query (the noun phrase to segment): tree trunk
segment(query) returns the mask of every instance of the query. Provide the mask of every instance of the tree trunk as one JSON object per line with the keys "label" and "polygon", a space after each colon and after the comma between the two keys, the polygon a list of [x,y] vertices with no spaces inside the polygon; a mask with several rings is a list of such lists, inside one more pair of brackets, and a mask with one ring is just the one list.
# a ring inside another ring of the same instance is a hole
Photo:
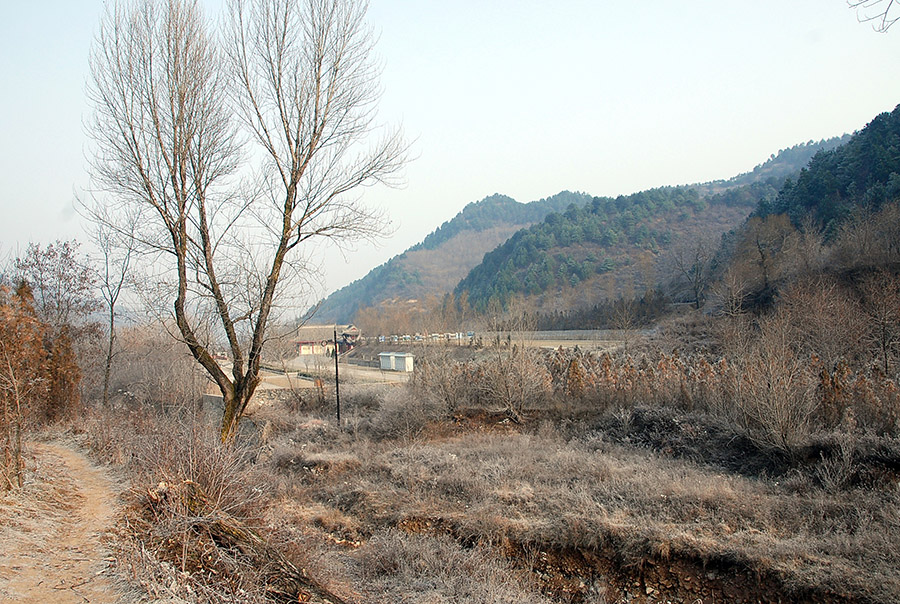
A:
{"label": "tree trunk", "polygon": [[104,408],[108,408],[109,398],[109,386],[113,353],[115,338],[115,324],[114,305],[110,304],[109,330],[110,329],[105,363],[102,396],[102,403]]}
{"label": "tree trunk", "polygon": [[243,382],[235,385],[231,395],[223,392],[223,417],[220,436],[223,443],[228,443],[233,441],[237,435],[238,428],[247,406],[255,391],[259,380],[251,380],[248,375]]}
{"label": "tree trunk", "polygon": [[15,430],[15,446],[13,454],[15,467],[14,473],[16,478],[17,484],[20,489],[24,486],[24,465],[22,461],[21,420],[21,416],[17,415],[14,428]]}

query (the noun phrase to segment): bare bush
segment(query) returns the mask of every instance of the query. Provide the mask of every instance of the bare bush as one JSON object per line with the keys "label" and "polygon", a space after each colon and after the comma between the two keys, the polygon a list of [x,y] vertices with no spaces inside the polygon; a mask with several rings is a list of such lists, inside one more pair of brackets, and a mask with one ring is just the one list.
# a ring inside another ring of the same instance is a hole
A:
{"label": "bare bush", "polygon": [[430,397],[435,403],[443,408],[448,416],[452,416],[458,409],[470,403],[474,397],[474,391],[470,378],[471,364],[456,362],[447,352],[447,348],[442,347],[430,347],[420,360],[410,381],[410,387],[415,391],[417,396]]}
{"label": "bare bush", "polygon": [[416,396],[415,391],[407,391],[399,389],[392,389],[383,399],[379,408],[372,416],[361,423],[359,429],[365,434],[376,440],[391,439],[408,439],[416,437],[425,427],[429,421],[446,417],[442,406],[436,403],[433,398]]}
{"label": "bare bush", "polygon": [[550,385],[550,376],[542,360],[537,352],[523,345],[517,344],[505,350],[498,347],[490,360],[483,362],[479,365],[474,386],[478,394],[479,403],[487,407],[495,406],[508,413],[514,421],[521,421],[522,413],[529,407],[545,404]]}
{"label": "bare bush", "polygon": [[800,353],[808,358],[814,355],[820,358],[827,367],[833,367],[841,359],[851,362],[857,361],[863,353],[863,337],[866,327],[860,306],[852,297],[833,280],[820,276],[799,280],[787,288],[781,295],[779,311],[792,327],[794,343]]}
{"label": "bare bush", "polygon": [[818,480],[827,491],[834,493],[839,492],[850,484],[855,469],[854,458],[854,448],[851,436],[843,432],[836,437],[837,445],[835,453],[827,457],[824,452],[820,454],[821,462],[815,467],[815,475]]}
{"label": "bare bush", "polygon": [[118,361],[112,369],[110,379],[111,398],[113,407],[153,406],[161,410],[191,408],[198,404],[200,396],[209,383],[208,378],[195,366],[189,354],[179,342],[173,338],[162,328],[147,325],[119,328],[117,335],[117,343],[120,348]]}
{"label": "bare bush", "polygon": [[799,355],[794,345],[795,333],[786,316],[781,313],[762,321],[759,335],[754,344],[743,356],[735,361],[735,370],[731,375],[731,394],[735,406],[736,420],[752,438],[790,453],[800,444],[810,431],[817,406],[815,394],[816,374],[811,363]]}

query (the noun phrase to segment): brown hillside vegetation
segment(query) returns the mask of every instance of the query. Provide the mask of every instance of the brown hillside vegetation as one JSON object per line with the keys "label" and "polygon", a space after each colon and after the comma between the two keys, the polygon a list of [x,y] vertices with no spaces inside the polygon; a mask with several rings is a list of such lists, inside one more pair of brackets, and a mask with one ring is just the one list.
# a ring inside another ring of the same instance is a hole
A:
{"label": "brown hillside vegetation", "polygon": [[[409,272],[418,275],[421,279],[421,285],[404,293],[407,297],[424,298],[431,296],[441,296],[446,293],[457,283],[475,266],[481,261],[485,253],[493,249],[505,241],[514,233],[522,228],[521,224],[499,224],[494,227],[478,231],[463,231],[449,239],[433,250],[423,249],[406,252],[400,262],[401,266]],[[380,302],[374,299],[373,303]]]}

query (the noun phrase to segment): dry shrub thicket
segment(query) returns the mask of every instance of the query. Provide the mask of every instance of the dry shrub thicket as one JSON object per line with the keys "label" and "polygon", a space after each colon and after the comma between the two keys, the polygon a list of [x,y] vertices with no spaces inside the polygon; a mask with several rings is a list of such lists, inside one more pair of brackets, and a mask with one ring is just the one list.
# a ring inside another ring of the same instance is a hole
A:
{"label": "dry shrub thicket", "polygon": [[487,359],[458,362],[446,358],[434,357],[425,360],[413,377],[412,387],[417,389],[421,395],[429,399],[449,417],[460,408],[474,407],[505,412],[515,423],[521,421],[520,416],[525,410],[541,405],[550,393],[551,378],[540,353],[522,343],[495,346]]}
{"label": "dry shrub thicket", "polygon": [[[657,351],[634,356],[556,351],[546,358],[555,395],[584,411],[585,407],[598,411],[643,405],[707,412],[723,418],[760,443],[790,453],[805,442],[810,433],[847,430],[895,437],[900,431],[900,398],[895,371],[899,314],[882,320],[878,309],[889,308],[900,313],[900,297],[896,291],[897,277],[874,273],[861,282],[862,295],[856,298],[825,279],[798,284],[784,293],[782,304],[771,315],[722,317],[713,327],[719,331],[719,352],[682,354]],[[878,289],[878,295],[868,294],[869,288]]]}
{"label": "dry shrub thicket", "polygon": [[261,493],[248,478],[251,454],[241,447],[222,447],[213,428],[215,420],[197,412],[160,412],[144,406],[118,410],[114,415],[108,412],[92,413],[86,421],[86,444],[101,460],[125,469],[133,486],[126,527],[120,529],[116,547],[121,566],[128,570],[131,579],[155,597],[175,596],[203,602],[267,601],[266,588],[276,589],[257,559],[262,542],[252,528]]}
{"label": "dry shrub thicket", "polygon": [[6,288],[0,288],[0,401],[4,407],[0,419],[0,435],[3,449],[1,490],[23,485],[22,436],[36,411],[33,406],[34,401],[44,401],[48,388],[48,368],[46,362],[47,353],[43,346],[43,334],[45,326],[37,320],[27,292],[12,293]]}
{"label": "dry shrub thicket", "polygon": [[0,490],[22,486],[24,467],[22,460],[23,444],[23,433],[40,425],[69,417],[80,407],[79,386],[81,374],[72,349],[72,344],[66,329],[55,330],[38,316],[32,291],[25,282],[13,291],[0,285],[0,404],[3,408],[0,416],[0,446],[3,450],[0,465]]}

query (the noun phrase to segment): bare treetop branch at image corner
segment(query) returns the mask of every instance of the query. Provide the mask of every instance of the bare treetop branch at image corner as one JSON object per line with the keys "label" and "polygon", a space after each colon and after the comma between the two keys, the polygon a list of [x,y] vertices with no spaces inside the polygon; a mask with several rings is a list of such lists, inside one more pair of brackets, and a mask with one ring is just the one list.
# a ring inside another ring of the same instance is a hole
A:
{"label": "bare treetop branch at image corner", "polygon": [[875,30],[882,33],[886,32],[900,18],[900,14],[896,11],[895,0],[848,0],[848,5],[852,8],[856,9],[858,17],[861,22],[871,22]]}

